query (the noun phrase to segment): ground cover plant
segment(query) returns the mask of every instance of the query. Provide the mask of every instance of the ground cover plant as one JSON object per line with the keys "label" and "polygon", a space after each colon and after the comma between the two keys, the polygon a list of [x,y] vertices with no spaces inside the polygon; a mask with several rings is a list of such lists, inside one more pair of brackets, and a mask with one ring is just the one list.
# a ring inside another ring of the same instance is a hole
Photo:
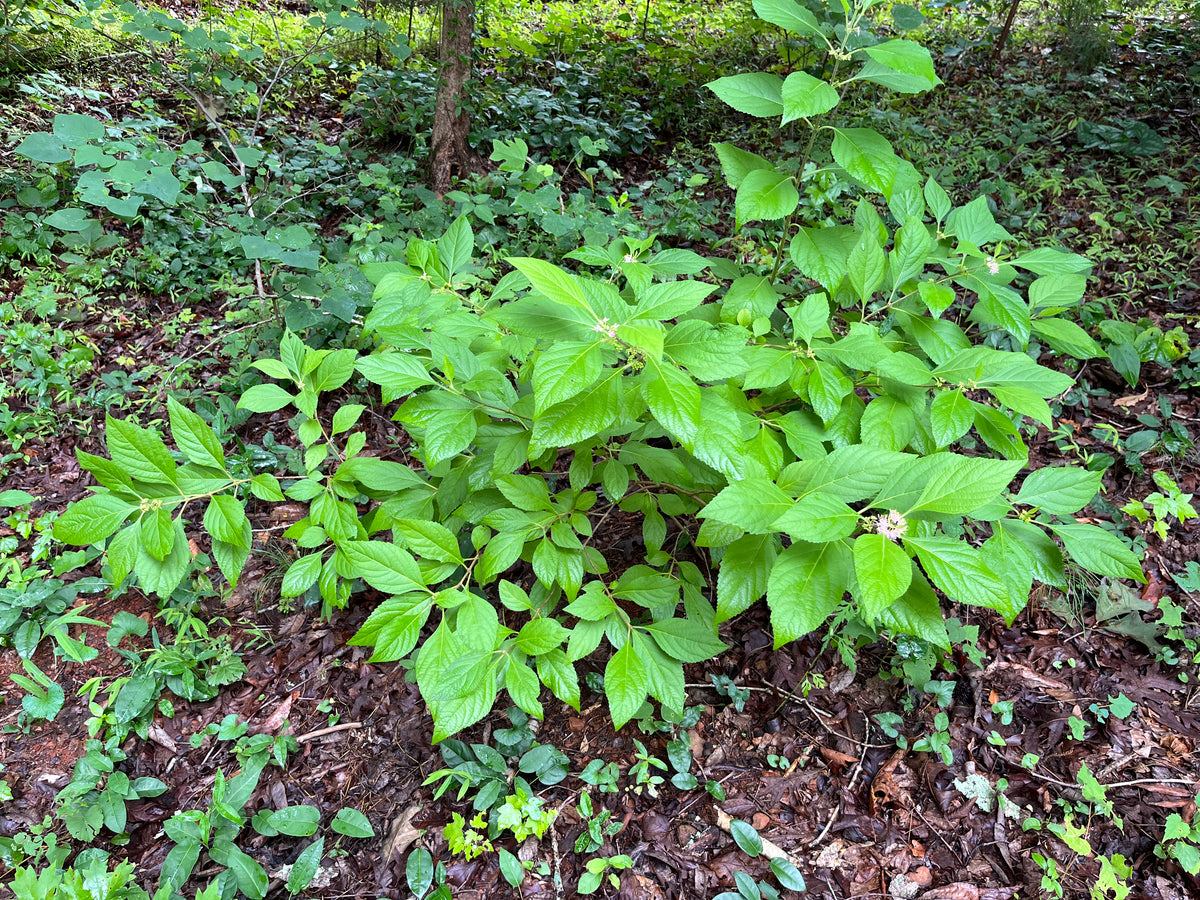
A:
{"label": "ground cover plant", "polygon": [[[0,417],[0,664],[4,675],[1,864],[14,897],[771,896],[1178,897],[1197,887],[1195,676],[1195,356],[1194,133],[1144,109],[1196,106],[1195,36],[1179,21],[1124,12],[1108,45],[1090,7],[1062,9],[1070,37],[1002,10],[757,1],[752,4],[487,4],[477,22],[472,144],[489,167],[440,197],[421,185],[433,99],[438,7],[180,11],[104,4],[73,11],[63,47],[90,47],[98,62],[61,76],[65,56],[9,53],[13,133],[5,179]],[[149,89],[106,64],[106,54],[139,70]],[[45,33],[23,12],[21,48]]]}

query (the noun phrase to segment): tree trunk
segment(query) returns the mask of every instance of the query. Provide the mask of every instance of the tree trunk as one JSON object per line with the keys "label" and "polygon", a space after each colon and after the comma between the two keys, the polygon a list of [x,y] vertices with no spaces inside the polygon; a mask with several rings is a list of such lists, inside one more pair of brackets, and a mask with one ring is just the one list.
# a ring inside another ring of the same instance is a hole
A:
{"label": "tree trunk", "polygon": [[481,160],[468,145],[469,118],[463,107],[467,83],[470,77],[475,17],[475,0],[443,0],[439,56],[439,76],[430,162],[431,187],[440,198],[451,189],[452,180],[469,172],[482,170]]}

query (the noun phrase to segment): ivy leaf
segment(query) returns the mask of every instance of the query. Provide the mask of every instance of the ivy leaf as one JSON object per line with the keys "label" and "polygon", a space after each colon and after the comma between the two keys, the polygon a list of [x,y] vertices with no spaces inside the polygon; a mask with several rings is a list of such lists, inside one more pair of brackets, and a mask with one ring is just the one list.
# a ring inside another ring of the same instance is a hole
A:
{"label": "ivy leaf", "polygon": [[607,696],[614,727],[617,731],[634,716],[645,700],[649,690],[649,678],[645,665],[635,650],[635,639],[633,635],[607,662],[604,675],[604,689]]}

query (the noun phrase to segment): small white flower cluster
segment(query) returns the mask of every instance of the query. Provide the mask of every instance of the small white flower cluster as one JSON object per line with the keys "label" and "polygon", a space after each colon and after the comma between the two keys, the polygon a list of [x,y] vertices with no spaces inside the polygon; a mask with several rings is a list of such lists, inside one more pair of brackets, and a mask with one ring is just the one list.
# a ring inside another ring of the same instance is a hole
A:
{"label": "small white flower cluster", "polygon": [[990,274],[996,276],[999,272],[999,265],[996,259],[992,256],[988,256],[986,259],[986,265]]}
{"label": "small white flower cluster", "polygon": [[908,530],[908,525],[903,515],[895,510],[891,510],[885,515],[878,517],[876,521],[876,533],[885,536],[888,540],[896,541],[902,538]]}
{"label": "small white flower cluster", "polygon": [[617,325],[610,323],[608,318],[606,317],[599,320],[592,328],[592,330],[610,339],[617,339]]}

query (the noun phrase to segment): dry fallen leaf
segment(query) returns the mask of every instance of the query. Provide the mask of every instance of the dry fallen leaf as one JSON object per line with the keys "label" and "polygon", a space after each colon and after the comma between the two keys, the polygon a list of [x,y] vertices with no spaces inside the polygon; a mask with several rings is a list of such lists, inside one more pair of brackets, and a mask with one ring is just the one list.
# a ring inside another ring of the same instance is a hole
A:
{"label": "dry fallen leaf", "polygon": [[421,804],[413,804],[408,807],[394,820],[382,849],[382,858],[389,861],[398,858],[420,837],[423,832],[411,824],[411,819],[421,808]]}
{"label": "dry fallen leaf", "polygon": [[1119,407],[1132,407],[1149,396],[1149,387],[1140,394],[1125,396],[1117,399],[1113,401],[1113,405]]}

